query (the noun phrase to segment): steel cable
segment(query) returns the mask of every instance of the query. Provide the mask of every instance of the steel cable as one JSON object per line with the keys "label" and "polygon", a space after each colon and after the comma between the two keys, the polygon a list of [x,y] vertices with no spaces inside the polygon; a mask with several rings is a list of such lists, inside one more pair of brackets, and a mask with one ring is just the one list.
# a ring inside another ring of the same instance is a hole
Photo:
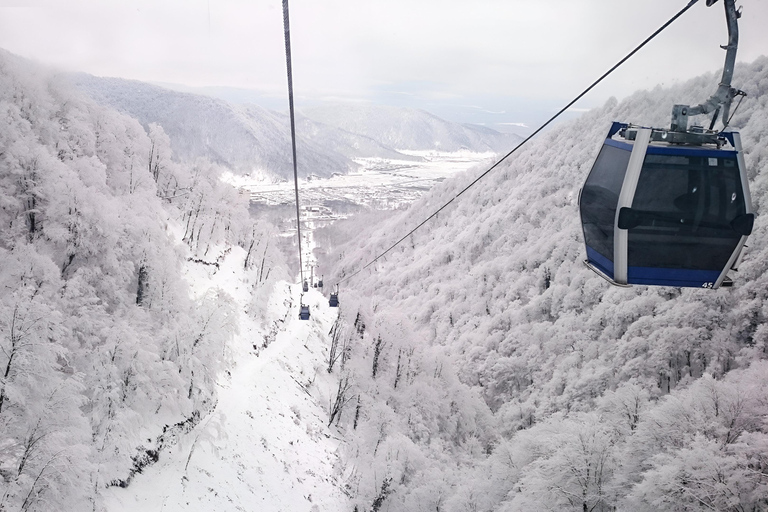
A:
{"label": "steel cable", "polygon": [[458,193],[396,242],[361,268],[353,273],[342,278],[337,282],[337,286],[357,275],[387,254],[453,202],[487,175],[563,113],[589,92],[597,85],[658,35],[699,1],[691,0],[688,4],[618,62],[549,119],[531,134]]}
{"label": "steel cable", "polygon": [[304,283],[301,240],[300,215],[297,166],[296,147],[295,119],[292,74],[291,52],[290,39],[289,13],[288,0],[283,0],[283,19],[288,86],[289,100],[290,126],[291,132],[292,154],[294,177],[297,226],[298,250],[299,254],[300,282]]}

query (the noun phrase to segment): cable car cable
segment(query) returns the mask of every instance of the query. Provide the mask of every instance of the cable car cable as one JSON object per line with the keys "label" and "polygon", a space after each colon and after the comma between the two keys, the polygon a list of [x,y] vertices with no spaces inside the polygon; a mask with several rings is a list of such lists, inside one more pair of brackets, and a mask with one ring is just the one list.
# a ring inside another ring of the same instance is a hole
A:
{"label": "cable car cable", "polygon": [[[730,125],[732,100],[738,96],[742,99],[746,93],[731,86],[738,45],[738,21],[740,14],[735,5],[736,0],[723,0],[728,31],[728,41],[722,77],[715,93],[706,101],[697,105],[673,104],[670,128],[645,127],[614,121],[582,187],[579,198],[579,208],[586,252],[585,265],[614,286],[634,285],[688,287],[711,289],[734,286],[728,271],[736,270],[746,243],[754,228],[755,212],[752,205],[747,170],[740,133],[735,130],[723,131]],[[688,127],[688,117],[714,112],[709,131],[700,126]],[[713,131],[718,117],[722,119],[723,129]],[[708,7],[717,0],[707,0]]]}
{"label": "cable car cable", "polygon": [[287,72],[291,137],[295,192],[295,196],[297,223],[297,232],[299,259],[299,263],[301,283],[304,283],[302,258],[299,199],[297,166],[296,147],[295,120],[291,57],[289,15],[288,0],[283,0],[283,18]]}
{"label": "cable car cable", "polygon": [[337,285],[349,280],[373,264],[396,247],[435,216],[487,175],[552,122],[579,100],[619,67],[692,7],[699,0],[691,0],[688,4],[618,62],[601,76],[582,92],[550,118],[542,125],[463,189],[400,239],[357,271],[339,280]]}

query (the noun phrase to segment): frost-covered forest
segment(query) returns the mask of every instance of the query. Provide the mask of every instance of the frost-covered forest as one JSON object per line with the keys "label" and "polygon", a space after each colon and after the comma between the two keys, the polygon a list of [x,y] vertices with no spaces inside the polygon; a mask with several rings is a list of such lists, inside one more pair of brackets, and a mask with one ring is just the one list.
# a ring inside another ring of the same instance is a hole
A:
{"label": "frost-covered forest", "polygon": [[[82,98],[53,73],[2,51],[0,55],[0,322],[0,511],[101,510],[101,493],[109,487],[123,486],[216,407],[216,377],[230,365],[228,342],[235,333],[237,315],[227,291],[212,289],[195,296],[183,272],[191,265],[215,267],[232,247],[245,253],[243,272],[249,276],[255,295],[268,294],[273,283],[287,276],[274,247],[272,227],[249,219],[247,199],[218,178],[222,170],[204,159],[185,165],[172,160],[168,137],[157,124],[145,131],[137,121]],[[260,314],[255,301],[252,315]]]}
{"label": "frost-covered forest", "polygon": [[[674,103],[696,103],[710,95],[719,77],[714,72],[674,87],[642,91],[620,102],[614,101],[539,136],[382,260],[342,284],[338,311],[315,289],[303,297],[314,311],[310,322],[298,321],[290,257],[280,253],[277,230],[264,218],[249,215],[247,197],[220,180],[224,167],[204,157],[191,161],[174,154],[170,136],[160,125],[135,119],[84,97],[63,77],[0,50],[0,484],[0,511],[127,510],[151,489],[161,495],[142,498],[166,510],[250,510],[280,510],[280,502],[315,512],[343,503],[349,512],[505,512],[521,510],[640,511],[677,510],[768,511],[768,222],[763,214],[768,191],[768,57],[737,67],[733,84],[749,93],[731,122],[742,133],[757,219],[733,289],[613,288],[585,267],[577,194],[612,120],[666,126]],[[315,232],[316,251],[327,287],[351,274],[452,197],[484,169],[476,169],[441,183],[406,210],[358,215]],[[246,336],[238,332],[245,324],[260,326]],[[375,118],[366,129],[386,133]]]}
{"label": "frost-covered forest", "polygon": [[[610,511],[702,510],[768,511],[768,222],[764,213],[768,186],[768,58],[737,67],[733,83],[748,93],[731,124],[742,132],[757,221],[733,289],[715,290],[640,287],[614,288],[583,265],[584,250],[577,208],[578,192],[612,120],[664,127],[674,103],[697,103],[711,94],[719,75],[711,73],[677,86],[638,92],[623,101],[610,100],[603,106],[540,136],[375,265],[342,284],[342,314],[332,337],[338,347],[328,369],[338,376],[343,406],[335,418],[347,437],[343,456],[349,471],[348,485],[360,511],[488,511],[557,510]],[[338,226],[337,244],[322,263],[334,267],[332,282],[350,275],[461,190],[481,169],[442,183],[407,210],[380,221],[374,229],[350,220]]]}

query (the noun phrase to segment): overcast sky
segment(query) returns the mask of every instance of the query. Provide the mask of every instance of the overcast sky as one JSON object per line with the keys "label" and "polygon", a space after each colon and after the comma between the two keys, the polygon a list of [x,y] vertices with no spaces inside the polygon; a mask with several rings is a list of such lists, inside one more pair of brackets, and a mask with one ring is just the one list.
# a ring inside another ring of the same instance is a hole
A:
{"label": "overcast sky", "polygon": [[[290,0],[294,81],[298,105],[322,101],[367,101],[421,107],[449,118],[501,126],[505,123],[531,123],[568,101],[686,4],[684,0]],[[286,97],[286,88],[281,1],[273,0],[0,0],[0,46],[14,53],[63,68],[95,74],[193,86],[224,86],[256,90],[274,100],[273,109]],[[638,89],[673,83],[722,67],[727,36],[722,0],[710,8],[701,0],[688,13],[578,105],[585,109],[602,103],[610,96],[622,97]],[[741,0],[744,10],[738,60],[751,61],[768,51],[768,0]]]}

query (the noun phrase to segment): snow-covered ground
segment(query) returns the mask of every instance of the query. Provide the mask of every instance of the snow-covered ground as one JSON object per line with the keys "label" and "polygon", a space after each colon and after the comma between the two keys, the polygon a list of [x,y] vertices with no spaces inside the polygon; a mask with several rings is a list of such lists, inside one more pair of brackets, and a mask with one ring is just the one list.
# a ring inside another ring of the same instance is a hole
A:
{"label": "snow-covered ground", "polygon": [[[468,151],[449,152],[429,151],[402,151],[401,153],[421,157],[421,161],[374,158],[361,158],[354,160],[361,165],[361,170],[354,173],[335,175],[327,179],[315,178],[300,181],[301,204],[321,204],[339,201],[384,209],[395,208],[411,203],[438,182],[481,163],[490,161],[495,153],[479,153]],[[294,185],[292,181],[268,183],[259,175],[252,178],[229,176],[227,181],[249,192],[253,202],[268,205],[291,204],[294,200]]]}
{"label": "snow-covered ground", "polygon": [[325,339],[338,312],[321,293],[313,289],[303,295],[303,302],[310,305],[312,317],[309,321],[298,320],[298,306],[301,287],[283,282],[276,286],[267,308],[266,325],[275,327],[271,332],[244,313],[250,302],[252,286],[243,277],[242,267],[244,255],[241,249],[235,249],[222,262],[220,268],[190,263],[186,273],[194,294],[201,295],[217,288],[231,295],[240,308],[240,331],[232,343],[231,355],[233,362],[230,370],[221,374],[218,385],[218,402],[213,412],[168,450],[161,452],[159,461],[136,476],[127,488],[111,488],[106,491],[106,507],[110,512],[133,511],[302,511],[313,512],[346,510],[348,501],[340,486],[342,473],[336,453],[339,441],[336,431],[328,426],[327,404],[332,384],[325,367],[327,345]]}

